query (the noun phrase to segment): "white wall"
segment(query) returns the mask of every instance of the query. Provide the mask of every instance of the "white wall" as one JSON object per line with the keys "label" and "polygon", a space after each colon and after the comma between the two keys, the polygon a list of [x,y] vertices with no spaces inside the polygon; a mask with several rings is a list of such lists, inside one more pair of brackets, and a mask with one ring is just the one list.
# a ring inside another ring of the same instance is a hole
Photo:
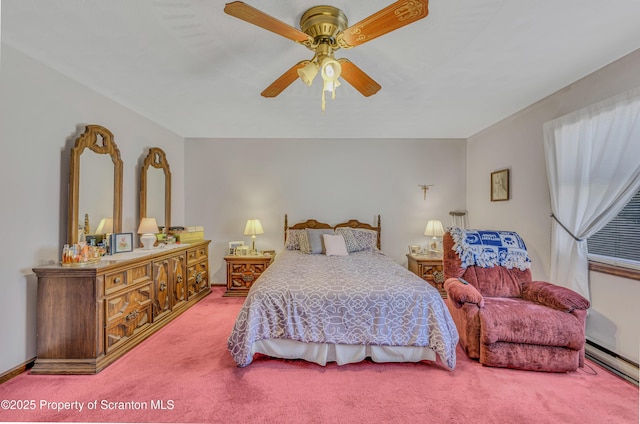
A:
{"label": "white wall", "polygon": [[2,274],[0,281],[0,338],[3,342],[0,351],[0,374],[23,363],[36,355],[36,279],[32,271],[33,267],[58,261],[62,244],[66,237],[67,186],[68,182],[70,149],[87,124],[100,124],[112,131],[124,164],[123,181],[123,230],[129,232],[137,230],[139,185],[138,180],[139,162],[146,154],[146,148],[154,146],[161,147],[167,154],[173,176],[173,219],[179,222],[184,218],[184,147],[182,138],[29,58],[3,43],[0,76],[0,137],[2,161],[0,168],[0,220],[3,224],[0,263]]}
{"label": "white wall", "polygon": [[[230,240],[244,240],[248,245],[251,239],[242,235],[248,218],[260,218],[265,234],[258,236],[256,248],[282,250],[284,215],[288,214],[290,224],[312,218],[335,225],[352,218],[375,224],[375,215],[380,214],[382,221],[381,248],[399,263],[405,264],[409,244],[427,245],[427,238],[423,234],[428,219],[441,219],[446,226],[450,221],[448,211],[465,208],[465,140],[337,140],[316,139],[294,140],[249,140],[243,139],[221,140],[188,139],[185,144],[186,174],[186,209],[187,225],[205,225],[205,237],[211,240],[211,278],[214,283],[226,283],[226,273],[223,258]],[[425,201],[419,184],[433,184]]]}
{"label": "white wall", "polygon": [[[545,122],[636,87],[640,86],[640,49],[508,118],[469,138],[467,158],[467,203],[472,227],[512,229],[521,233],[532,256],[532,271],[535,279],[549,279],[550,253],[551,209],[544,155],[542,126]],[[624,307],[622,302],[640,298],[640,282],[599,274],[591,273],[590,284],[592,305],[587,324],[588,337],[603,346],[639,363],[640,335],[640,307]],[[503,168],[511,168],[512,200],[505,202],[490,202],[489,177],[491,172]]]}

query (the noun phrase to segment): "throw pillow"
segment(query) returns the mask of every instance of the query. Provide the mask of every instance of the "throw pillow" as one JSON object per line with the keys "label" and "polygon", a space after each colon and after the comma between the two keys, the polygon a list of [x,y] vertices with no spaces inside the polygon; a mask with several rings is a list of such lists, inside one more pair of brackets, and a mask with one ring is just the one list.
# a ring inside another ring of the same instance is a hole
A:
{"label": "throw pillow", "polygon": [[345,240],[343,236],[339,234],[335,235],[327,234],[323,234],[326,256],[347,256],[348,254],[347,248],[345,242]]}

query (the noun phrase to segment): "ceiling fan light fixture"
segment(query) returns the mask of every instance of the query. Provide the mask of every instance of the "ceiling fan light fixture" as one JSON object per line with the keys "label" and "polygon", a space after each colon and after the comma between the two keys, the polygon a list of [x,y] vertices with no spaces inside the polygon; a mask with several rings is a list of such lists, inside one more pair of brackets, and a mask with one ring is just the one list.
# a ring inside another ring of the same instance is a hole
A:
{"label": "ceiling fan light fixture", "polygon": [[428,0],[395,0],[395,2],[355,24],[349,25],[346,15],[338,8],[324,5],[312,7],[302,14],[298,29],[241,1],[233,1],[225,5],[224,10],[227,14],[286,38],[306,47],[315,53],[312,60],[299,62],[290,68],[261,93],[262,97],[272,98],[277,96],[299,77],[309,86],[319,71],[324,81],[334,82],[323,86],[323,94],[327,88],[335,94],[336,83],[344,70],[344,79],[363,95],[368,97],[378,92],[381,86],[354,64],[343,57],[338,63],[332,55],[339,49],[351,49],[424,18],[428,15]]}
{"label": "ceiling fan light fixture", "polygon": [[341,67],[340,63],[331,57],[326,57],[328,58],[323,59],[320,66],[321,70],[321,75],[324,81],[337,81],[341,74]]}
{"label": "ceiling fan light fixture", "polygon": [[323,81],[322,102],[322,111],[325,112],[325,92],[329,90],[332,94],[332,99],[335,99],[335,90],[340,84],[338,79],[341,74],[341,64],[332,57],[325,57],[320,63],[320,70]]}
{"label": "ceiling fan light fixture", "polygon": [[319,72],[317,64],[313,62],[308,62],[304,67],[297,70],[297,72],[300,78],[307,86],[311,86],[313,80],[318,73]]}

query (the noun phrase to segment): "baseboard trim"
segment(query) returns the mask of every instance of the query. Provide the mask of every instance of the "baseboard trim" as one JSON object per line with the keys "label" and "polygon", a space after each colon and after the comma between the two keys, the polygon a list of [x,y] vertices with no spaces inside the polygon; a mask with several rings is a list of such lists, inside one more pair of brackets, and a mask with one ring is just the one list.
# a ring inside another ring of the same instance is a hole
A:
{"label": "baseboard trim", "polygon": [[27,361],[1,374],[0,375],[0,384],[2,384],[9,380],[26,371],[33,367],[36,359],[36,356]]}
{"label": "baseboard trim", "polygon": [[638,364],[611,351],[589,340],[586,341],[585,352],[587,357],[593,361],[637,386],[639,385],[640,370]]}

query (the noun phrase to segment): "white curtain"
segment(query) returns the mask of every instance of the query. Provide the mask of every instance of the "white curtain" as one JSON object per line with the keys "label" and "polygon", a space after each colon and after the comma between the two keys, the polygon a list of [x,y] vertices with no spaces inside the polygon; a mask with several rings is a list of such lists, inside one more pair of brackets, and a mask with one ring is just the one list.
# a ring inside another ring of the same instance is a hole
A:
{"label": "white curtain", "polygon": [[586,239],[602,228],[618,214],[640,188],[640,87],[623,94],[551,121],[544,124],[544,144],[550,190],[552,214],[555,218],[552,222],[551,281],[570,288],[589,299],[587,244]]}

